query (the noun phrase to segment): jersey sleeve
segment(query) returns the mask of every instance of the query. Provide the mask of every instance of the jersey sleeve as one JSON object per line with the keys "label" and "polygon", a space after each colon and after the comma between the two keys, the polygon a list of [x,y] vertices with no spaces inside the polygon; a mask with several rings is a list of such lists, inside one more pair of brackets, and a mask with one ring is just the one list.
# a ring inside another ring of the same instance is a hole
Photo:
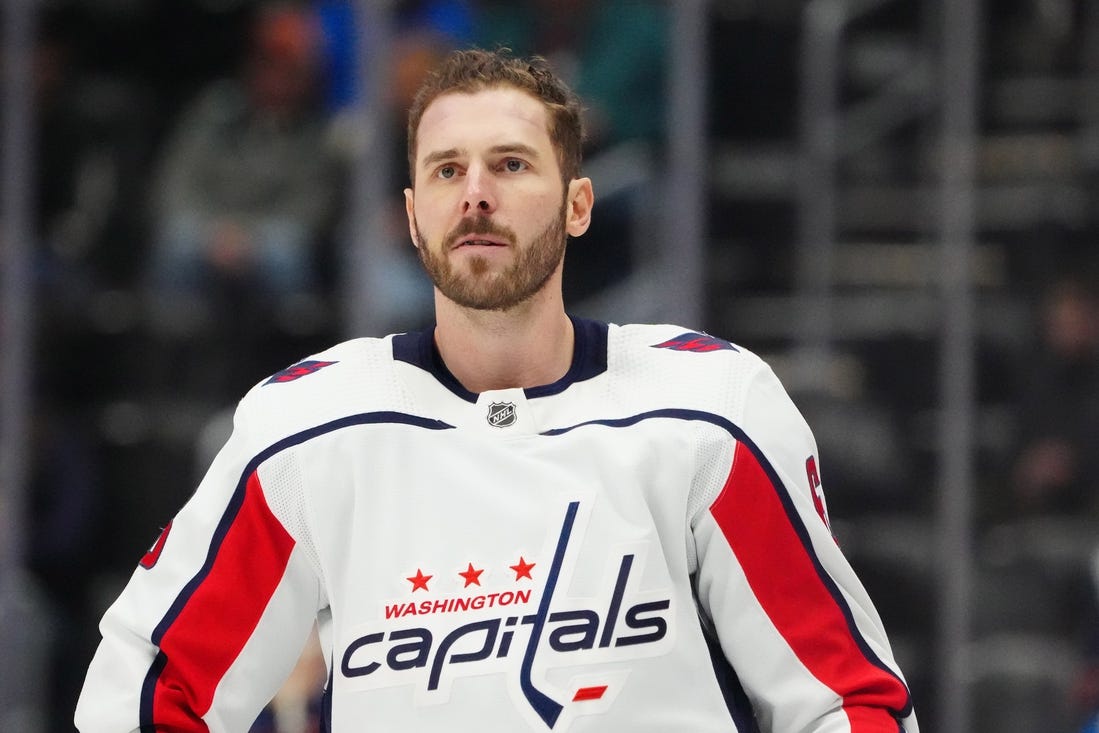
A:
{"label": "jersey sleeve", "polygon": [[868,596],[831,534],[820,485],[815,443],[811,431],[771,370],[764,365],[750,381],[731,444],[725,448],[721,485],[702,488],[709,495],[691,520],[698,564],[696,582],[701,614],[749,699],[762,730],[777,733],[916,733],[918,729],[906,683],[894,660],[882,623]]}
{"label": "jersey sleeve", "polygon": [[89,668],[75,714],[76,727],[83,733],[118,733],[122,731],[246,731],[289,674],[311,632],[319,608],[324,605],[317,567],[300,541],[300,528],[285,519],[295,513],[272,503],[267,484],[283,483],[293,454],[284,451],[277,454],[283,465],[272,470],[271,450],[258,452],[242,409],[238,408],[232,437],[221,450],[195,492],[169,524],[135,570],[124,589],[100,623],[102,639]]}

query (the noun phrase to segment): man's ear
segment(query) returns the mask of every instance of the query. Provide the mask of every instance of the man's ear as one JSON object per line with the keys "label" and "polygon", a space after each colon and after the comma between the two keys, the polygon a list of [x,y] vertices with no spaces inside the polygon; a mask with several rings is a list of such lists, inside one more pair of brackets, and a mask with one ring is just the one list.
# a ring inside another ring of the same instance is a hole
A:
{"label": "man's ear", "polygon": [[592,210],[594,202],[594,194],[591,179],[586,178],[576,178],[569,182],[566,200],[566,231],[569,236],[578,237],[584,234],[590,226]]}
{"label": "man's ear", "polygon": [[412,188],[405,188],[404,193],[409,230],[410,235],[413,246],[419,248],[419,239],[415,216],[414,201],[414,196]]}

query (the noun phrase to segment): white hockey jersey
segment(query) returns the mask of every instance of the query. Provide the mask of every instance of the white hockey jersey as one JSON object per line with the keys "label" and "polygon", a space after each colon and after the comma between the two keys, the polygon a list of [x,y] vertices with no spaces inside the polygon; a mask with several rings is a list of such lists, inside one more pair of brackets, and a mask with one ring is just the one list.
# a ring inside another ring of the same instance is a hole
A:
{"label": "white hockey jersey", "polygon": [[237,408],[232,435],[192,497],[159,537],[101,623],[103,639],[91,665],[75,718],[82,732],[167,731],[245,732],[290,672],[317,620],[328,671],[324,722],[331,733],[506,733],[544,731],[582,733],[885,732],[918,731],[910,696],[873,605],[830,534],[811,432],[769,368],[756,355],[725,341],[673,326],[610,325],[576,318],[573,366],[559,382],[541,387],[470,393],[444,368],[429,332],[349,341],[282,371],[254,387]]}

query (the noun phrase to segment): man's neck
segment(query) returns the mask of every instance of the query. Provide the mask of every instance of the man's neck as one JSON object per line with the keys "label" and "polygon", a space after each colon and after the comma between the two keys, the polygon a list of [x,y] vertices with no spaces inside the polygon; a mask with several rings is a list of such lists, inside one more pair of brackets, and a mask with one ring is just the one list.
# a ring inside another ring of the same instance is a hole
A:
{"label": "man's neck", "polygon": [[451,303],[437,303],[436,316],[435,343],[447,368],[465,388],[475,393],[498,389],[534,387],[553,383],[564,376],[571,365],[574,347],[574,337],[572,323],[559,302],[527,303],[505,312],[472,310],[458,307]]}

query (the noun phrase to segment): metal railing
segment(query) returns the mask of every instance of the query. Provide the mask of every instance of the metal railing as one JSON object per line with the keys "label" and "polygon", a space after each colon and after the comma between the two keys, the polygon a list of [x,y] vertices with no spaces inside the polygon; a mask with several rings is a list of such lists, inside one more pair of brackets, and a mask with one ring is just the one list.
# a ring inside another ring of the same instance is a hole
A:
{"label": "metal railing", "polygon": [[811,0],[803,14],[802,84],[800,130],[803,168],[798,190],[800,219],[795,300],[799,303],[800,322],[796,342],[803,370],[823,374],[833,352],[833,270],[838,237],[838,168],[845,156],[935,103],[939,116],[933,134],[939,145],[938,195],[929,217],[940,251],[939,320],[942,347],[939,368],[938,451],[940,458],[935,518],[938,578],[935,693],[940,720],[923,724],[944,733],[967,733],[970,728],[971,695],[968,657],[973,576],[972,509],[975,393],[974,382],[974,299],[971,272],[975,226],[975,164],[979,37],[979,0],[958,0],[939,5],[938,84],[921,104],[911,93],[927,70],[916,66],[875,97],[849,109],[841,102],[845,34],[857,20],[894,0]]}

